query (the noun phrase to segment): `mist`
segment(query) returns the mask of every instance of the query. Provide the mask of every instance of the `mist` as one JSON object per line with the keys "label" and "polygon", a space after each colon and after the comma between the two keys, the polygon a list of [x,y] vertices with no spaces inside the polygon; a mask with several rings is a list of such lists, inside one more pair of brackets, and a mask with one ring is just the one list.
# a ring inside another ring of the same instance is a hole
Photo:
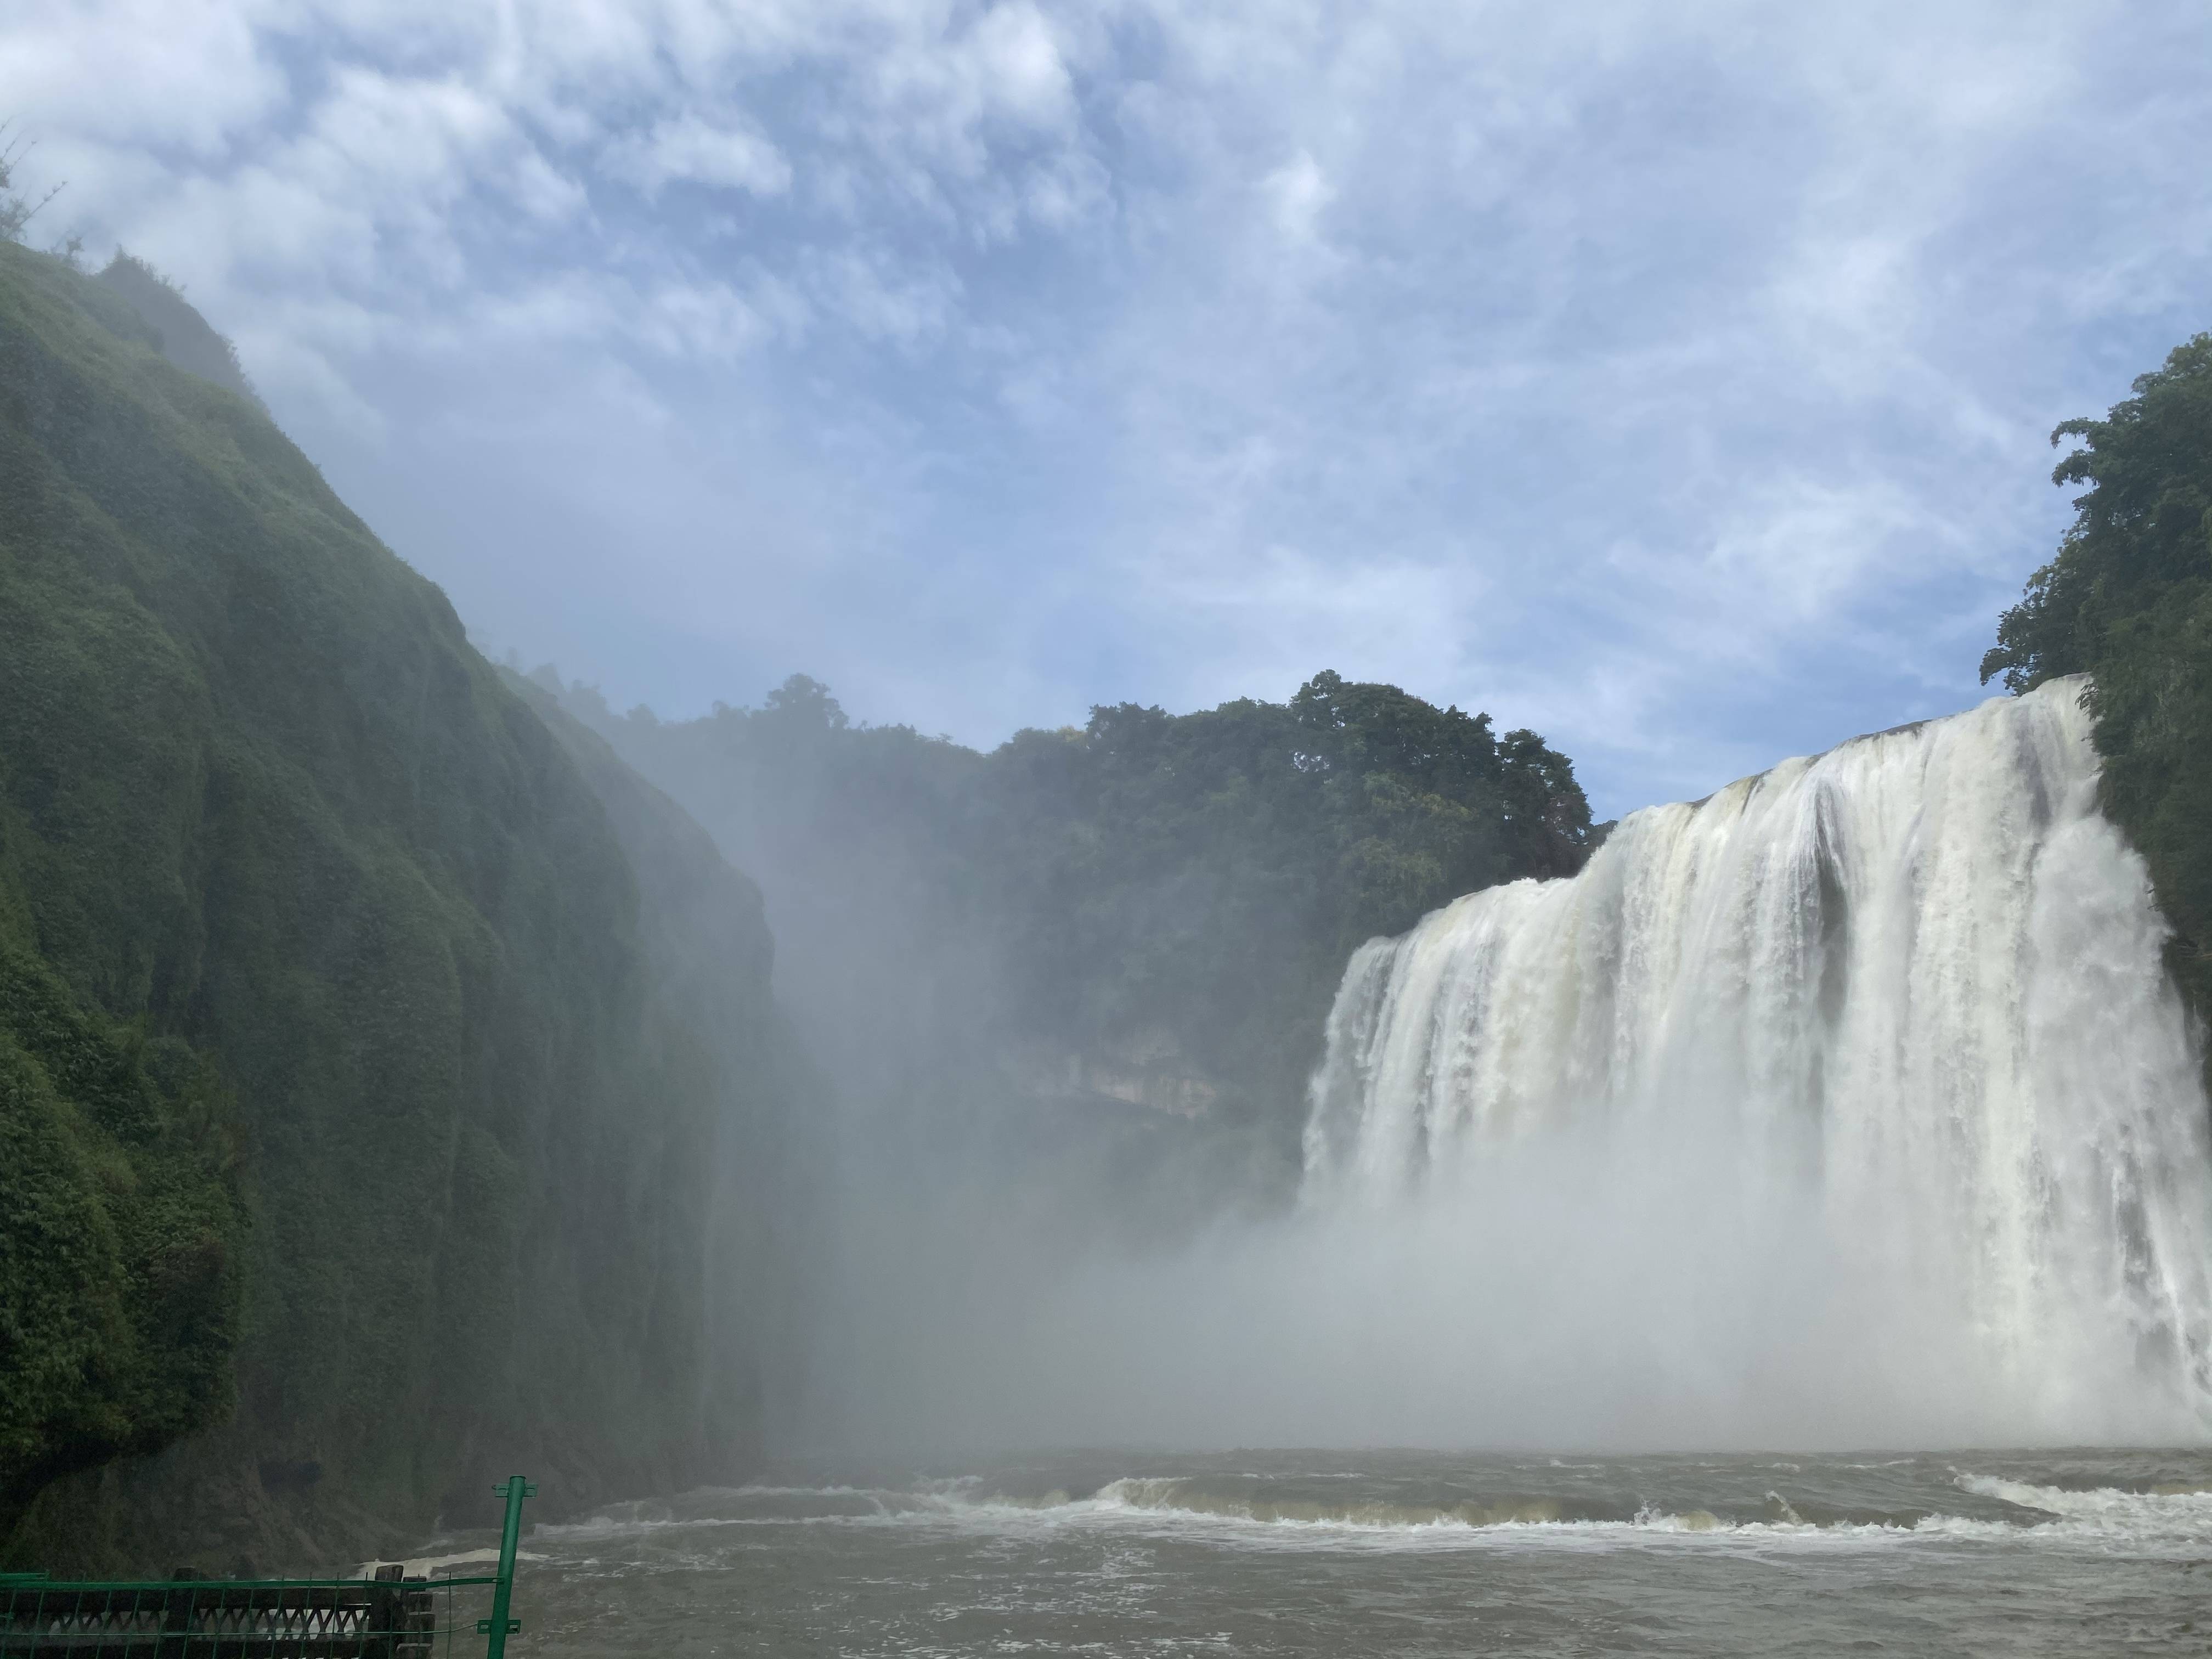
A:
{"label": "mist", "polygon": [[[835,1154],[820,1194],[807,1384],[781,1449],[921,1455],[1048,1446],[1375,1445],[1601,1450],[2152,1443],[2212,1432],[2201,1047],[2168,980],[2141,863],[2094,808],[2095,763],[2076,682],[1785,764],[1692,807],[1658,807],[1616,828],[1574,878],[1492,885],[1349,953],[1322,1000],[1279,1012],[1304,1062],[1236,1119],[1053,1084],[1090,1050],[1024,1021],[1024,966],[909,769],[942,763],[969,811],[1005,759],[817,721],[806,811],[765,773],[695,767],[709,730],[595,716],[639,765],[659,770],[761,880],[780,940],[777,988],[836,1086]],[[899,814],[868,806],[836,754],[898,777]],[[721,764],[781,727],[724,729]],[[1185,1012],[1202,1024],[1231,994],[1216,988]],[[1167,949],[1149,908],[1137,939]]]}
{"label": "mist", "polygon": [[2131,1351],[2111,1348],[2053,1371],[1991,1350],[1953,1286],[1867,1255],[1821,1224],[1814,1188],[1752,1204],[1732,1176],[1734,1147],[1670,1135],[1634,1143],[1572,1136],[1502,1152],[1391,1212],[1297,1214],[1219,1228],[1196,1243],[1143,1259],[1092,1252],[1071,1261],[1008,1268],[1006,1247],[1037,1244],[985,1221],[951,1248],[916,1235],[899,1279],[867,1304],[877,1345],[850,1409],[871,1451],[938,1455],[1053,1446],[1206,1449],[1239,1446],[1408,1447],[1592,1452],[2162,1443],[2204,1434],[2201,1402],[2144,1388]]}

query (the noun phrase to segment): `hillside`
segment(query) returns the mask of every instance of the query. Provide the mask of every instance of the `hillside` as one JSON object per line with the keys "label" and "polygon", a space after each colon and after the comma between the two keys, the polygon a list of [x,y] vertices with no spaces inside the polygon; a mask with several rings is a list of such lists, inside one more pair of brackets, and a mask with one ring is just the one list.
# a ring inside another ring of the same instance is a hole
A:
{"label": "hillside", "polygon": [[1082,730],[1025,731],[988,755],[899,727],[854,728],[823,687],[797,677],[757,710],[722,708],[695,722],[613,717],[586,688],[568,690],[568,706],[714,832],[727,854],[768,883],[799,1006],[830,1015],[864,1000],[878,1028],[915,995],[924,999],[899,1055],[969,1035],[1019,1092],[1127,1103],[1187,1117],[1262,1128],[1279,1157],[1292,1156],[1324,1015],[1350,951],[1465,891],[1524,876],[1571,874],[1592,844],[1589,811],[1569,763],[1527,731],[1496,737],[1486,716],[1436,708],[1401,690],[1321,674],[1284,705],[1248,699],[1181,717],[1133,705],[1098,708]]}
{"label": "hillside", "polygon": [[573,729],[562,738],[472,650],[444,596],[381,546],[254,404],[164,360],[161,337],[114,291],[52,259],[0,244],[0,1534],[8,1565],[307,1566],[415,1540],[439,1513],[465,1520],[510,1467],[540,1478],[541,1512],[749,1468],[785,1326],[756,1219],[727,1225],[730,1198],[787,1187],[794,1106],[813,1085],[768,1000],[769,942],[757,895],[673,809]]}

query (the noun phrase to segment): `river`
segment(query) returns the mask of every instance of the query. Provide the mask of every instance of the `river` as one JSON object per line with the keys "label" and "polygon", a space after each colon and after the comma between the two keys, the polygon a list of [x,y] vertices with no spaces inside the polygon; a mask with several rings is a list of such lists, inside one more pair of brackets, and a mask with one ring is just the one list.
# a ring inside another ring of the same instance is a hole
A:
{"label": "river", "polygon": [[2077,1450],[1831,1455],[1510,1456],[1414,1452],[1070,1453],[935,1469],[785,1468],[761,1484],[620,1506],[531,1534],[517,1591],[530,1656],[1093,1656],[1583,1655],[2091,1654],[2212,1652],[2212,1452]]}

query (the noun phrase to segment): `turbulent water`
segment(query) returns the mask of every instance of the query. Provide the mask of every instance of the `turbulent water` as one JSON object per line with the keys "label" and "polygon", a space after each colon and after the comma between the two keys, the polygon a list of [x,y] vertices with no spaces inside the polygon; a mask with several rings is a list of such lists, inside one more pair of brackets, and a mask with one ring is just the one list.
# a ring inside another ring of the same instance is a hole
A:
{"label": "turbulent water", "polygon": [[2160,966],[2161,928],[2142,863],[2095,808],[2096,764],[2075,680],[1790,762],[1699,802],[1632,814],[1572,881],[1519,883],[1469,896],[1355,956],[1333,1012],[1307,1139],[1309,1208],[1337,1218],[1514,1204],[1587,1231],[1599,1209],[1627,1221],[1612,1246],[1644,1309],[1620,1309],[1624,1330],[1656,1320],[1688,1333],[1713,1384],[1732,1387],[1784,1346],[1805,1351],[1804,1374],[1861,1367],[1869,1389],[1929,1407],[1929,1424],[2039,1440],[2200,1438],[2212,1424],[2212,1180],[2196,1038]]}
{"label": "turbulent water", "polygon": [[539,1528],[527,1544],[516,1598],[531,1653],[555,1659],[635,1656],[1102,1656],[1585,1655],[1825,1656],[1853,1650],[1949,1656],[2204,1652],[2212,1642],[2212,1455],[2141,1453],[1589,1458],[1244,1452],[1204,1457],[1081,1453],[941,1472],[787,1470],[773,1484],[620,1507],[574,1524]]}

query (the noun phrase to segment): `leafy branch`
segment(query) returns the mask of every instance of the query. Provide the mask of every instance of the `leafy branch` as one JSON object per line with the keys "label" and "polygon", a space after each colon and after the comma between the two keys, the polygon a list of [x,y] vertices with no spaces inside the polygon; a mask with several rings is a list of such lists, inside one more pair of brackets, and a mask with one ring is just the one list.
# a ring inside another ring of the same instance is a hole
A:
{"label": "leafy branch", "polygon": [[19,134],[11,138],[5,137],[12,122],[0,120],[0,238],[20,242],[29,222],[59,194],[64,185],[58,182],[34,201],[15,189],[15,175],[33,145]]}

